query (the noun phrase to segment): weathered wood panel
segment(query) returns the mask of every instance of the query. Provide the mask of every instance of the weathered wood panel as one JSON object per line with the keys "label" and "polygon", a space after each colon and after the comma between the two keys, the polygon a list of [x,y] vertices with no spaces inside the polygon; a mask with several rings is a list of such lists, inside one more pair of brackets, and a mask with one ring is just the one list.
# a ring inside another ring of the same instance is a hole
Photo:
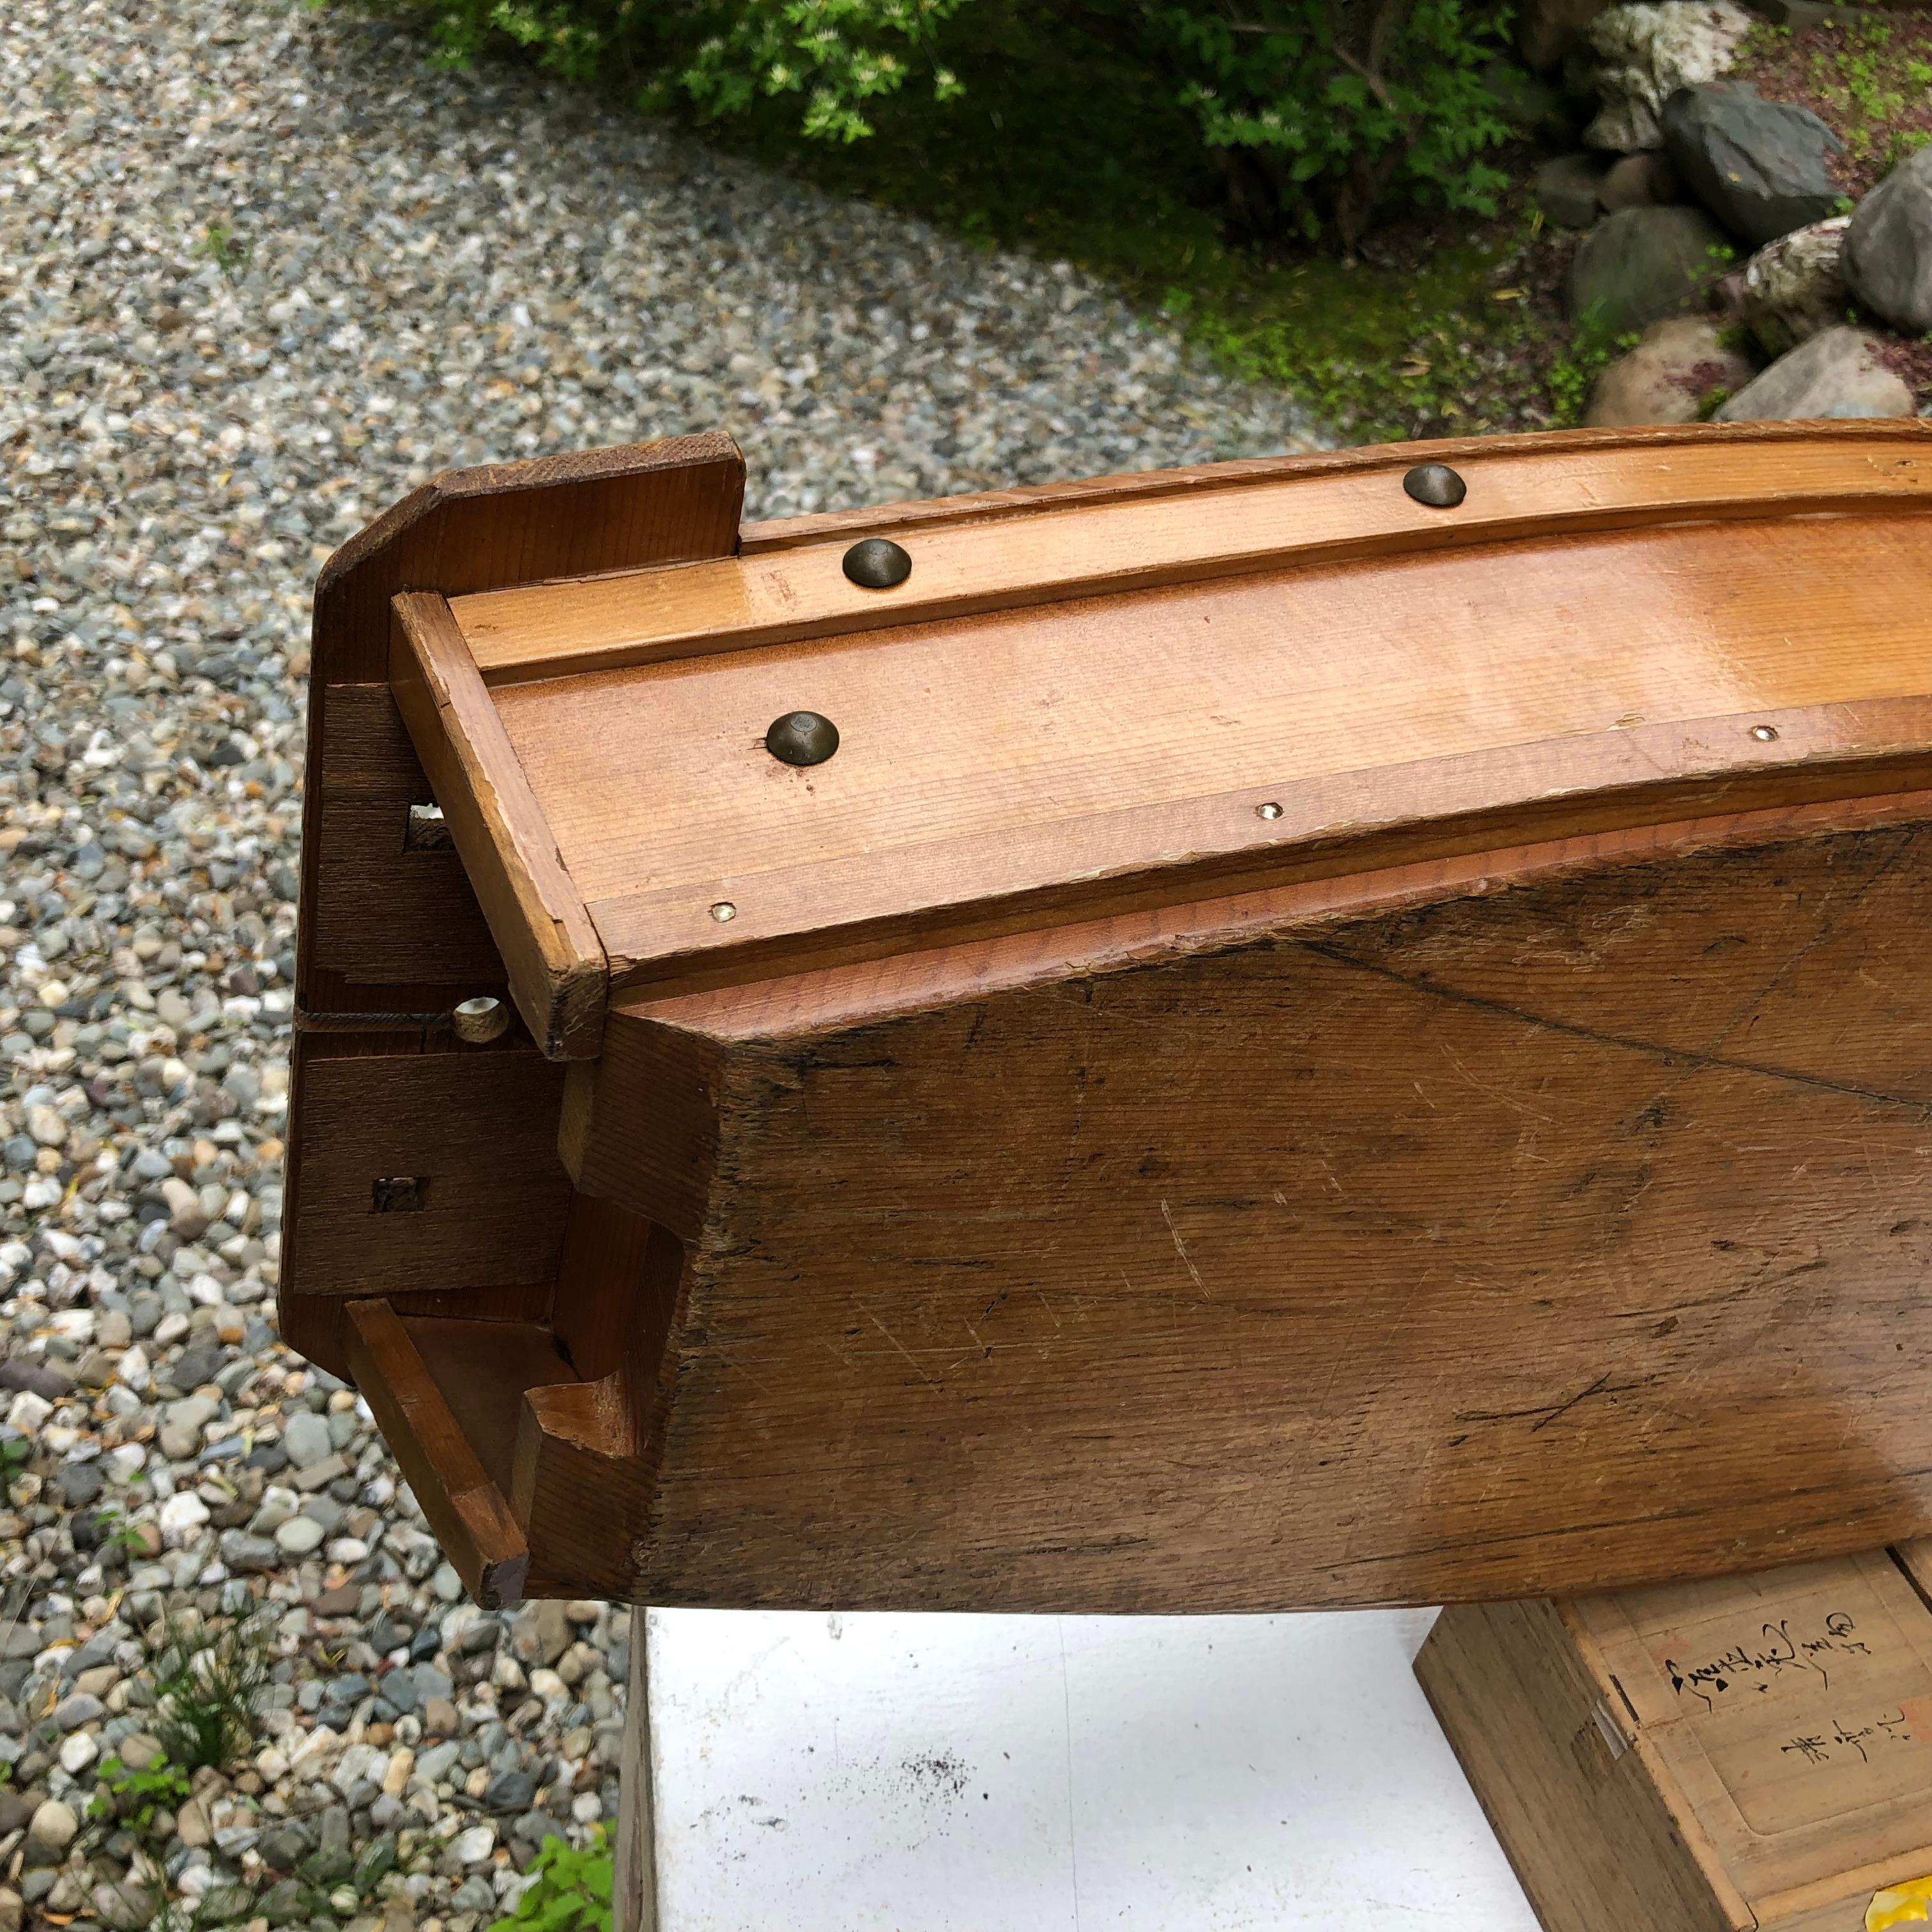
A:
{"label": "weathered wood panel", "polygon": [[1552,1592],[1844,1551],[1932,1526],[1932,1441],[1920,1388],[1932,1340],[1922,1280],[1932,1256],[1932,1002],[1901,908],[1932,892],[1932,830],[1922,824],[1581,870],[1430,906],[1288,924],[1226,952],[981,992],[962,970],[948,1004],[881,1018],[734,1028],[729,994],[614,1010],[604,1064],[643,1077],[656,1028],[718,1040],[716,1171],[691,1263],[656,1497],[632,1588],[638,1600],[1040,1610],[1220,1610]]}

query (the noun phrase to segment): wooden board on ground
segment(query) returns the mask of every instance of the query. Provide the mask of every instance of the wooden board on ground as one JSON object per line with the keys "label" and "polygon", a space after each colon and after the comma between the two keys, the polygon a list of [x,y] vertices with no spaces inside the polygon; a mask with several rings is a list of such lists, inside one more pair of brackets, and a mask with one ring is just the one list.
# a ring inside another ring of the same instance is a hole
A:
{"label": "wooden board on ground", "polygon": [[1742,1576],[1572,1599],[1455,1606],[1444,1611],[1417,1660],[1416,1672],[1548,1932],[1864,1932],[1923,1918],[1932,1893],[1932,1614],[1908,1570],[1923,1552],[1878,1552]]}

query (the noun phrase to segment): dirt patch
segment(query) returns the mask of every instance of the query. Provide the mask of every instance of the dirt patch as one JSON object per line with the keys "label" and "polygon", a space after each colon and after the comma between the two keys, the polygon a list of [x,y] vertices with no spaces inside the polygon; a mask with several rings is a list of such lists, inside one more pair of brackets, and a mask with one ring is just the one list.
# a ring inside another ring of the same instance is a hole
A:
{"label": "dirt patch", "polygon": [[1876,345],[1876,360],[1900,376],[1912,392],[1916,409],[1922,410],[1932,403],[1932,341],[1880,338]]}
{"label": "dirt patch", "polygon": [[1751,83],[1764,98],[1808,106],[1820,116],[1844,145],[1828,164],[1833,181],[1852,200],[1862,195],[1903,158],[1932,140],[1932,16],[1845,8],[1841,16],[1799,32],[1766,25],[1754,28],[1744,41],[1731,77]]}

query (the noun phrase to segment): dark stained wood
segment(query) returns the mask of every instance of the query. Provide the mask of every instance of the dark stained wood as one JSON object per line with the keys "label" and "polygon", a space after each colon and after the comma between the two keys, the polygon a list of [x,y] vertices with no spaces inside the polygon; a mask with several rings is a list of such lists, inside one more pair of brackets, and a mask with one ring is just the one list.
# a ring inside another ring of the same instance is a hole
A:
{"label": "dark stained wood", "polygon": [[[491,1480],[445,1398],[444,1389],[464,1388],[468,1378],[447,1372],[458,1364],[446,1362],[440,1378],[425,1365],[408,1325],[381,1300],[357,1300],[347,1304],[350,1366],[384,1436],[448,1557],[474,1600],[484,1608],[501,1608],[520,1600],[528,1568],[528,1550],[498,1485]],[[443,1348],[459,1344],[469,1324],[443,1322],[426,1324]],[[501,1336],[492,1334],[484,1360],[502,1360]]]}
{"label": "dark stained wood", "polygon": [[[515,1288],[556,1280],[570,1188],[554,1146],[564,1073],[523,1041],[519,1048],[378,1054],[342,1050],[342,1036],[311,1034],[298,1036],[295,1107],[300,1119],[288,1214],[280,1306],[290,1342],[305,1348],[302,1327],[311,1298]],[[376,1184],[407,1176],[423,1180],[418,1206],[376,1211]]]}
{"label": "dark stained wood", "polygon": [[[614,1007],[599,1074],[646,1087],[654,1030],[716,1042],[716,1165],[673,1342],[676,1388],[633,1597],[645,1602],[1163,1611],[1499,1597],[1835,1552],[1932,1527],[1932,1460],[1914,1372],[1932,1346],[1919,1276],[1932,1252],[1932,1185],[1923,1158],[1932,1004],[1898,910],[1932,890],[1932,838],[1921,822],[1534,870],[1516,854],[1432,904],[1364,907],[1240,932],[1234,946],[1004,986],[962,961],[932,1006],[872,1018],[799,999],[784,1023],[733,1022],[731,993]],[[1820,952],[1841,962],[1829,998],[1784,996]],[[660,1199],[647,1162],[626,1204],[650,1214]],[[788,1009],[766,988],[741,995],[754,1015]]]}

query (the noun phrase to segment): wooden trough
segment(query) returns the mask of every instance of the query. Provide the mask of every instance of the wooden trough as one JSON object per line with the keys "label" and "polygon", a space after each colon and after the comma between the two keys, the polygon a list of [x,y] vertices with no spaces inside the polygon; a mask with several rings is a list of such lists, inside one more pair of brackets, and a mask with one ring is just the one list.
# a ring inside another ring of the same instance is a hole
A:
{"label": "wooden trough", "polygon": [[1916,423],[1575,434],[1249,463],[740,526],[740,456],[715,436],[439,478],[344,548],[318,586],[283,1324],[292,1345],[361,1387],[470,1589],[685,1605],[1218,1612],[1570,1594],[1840,1554],[1932,1532],[1932,439]]}

